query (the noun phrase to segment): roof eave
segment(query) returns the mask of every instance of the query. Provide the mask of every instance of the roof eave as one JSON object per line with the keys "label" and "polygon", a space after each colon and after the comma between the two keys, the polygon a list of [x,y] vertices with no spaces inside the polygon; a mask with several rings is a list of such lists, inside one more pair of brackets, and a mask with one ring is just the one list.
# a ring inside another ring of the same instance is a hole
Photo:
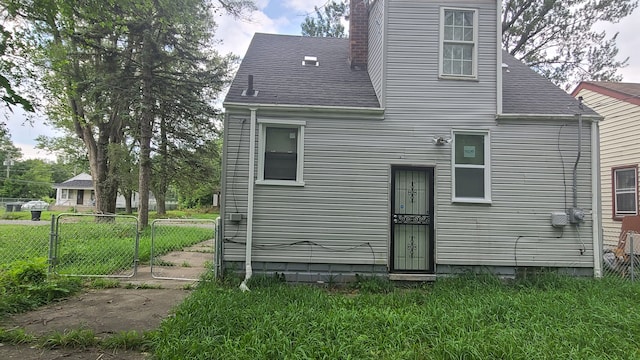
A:
{"label": "roof eave", "polygon": [[[558,121],[578,121],[578,115],[574,114],[525,114],[527,113],[519,114],[515,113],[513,114],[496,114],[496,120],[534,120],[539,121],[543,120]],[[583,121],[584,120],[595,122],[603,121],[603,117],[599,115],[590,115],[586,114],[582,116]]]}
{"label": "roof eave", "polygon": [[292,113],[305,113],[312,116],[315,115],[326,117],[334,117],[338,118],[342,117],[378,120],[384,120],[385,108],[379,107],[363,107],[341,106],[309,105],[277,104],[247,103],[226,102],[222,105],[227,109],[239,109],[246,110],[251,109],[277,111]]}

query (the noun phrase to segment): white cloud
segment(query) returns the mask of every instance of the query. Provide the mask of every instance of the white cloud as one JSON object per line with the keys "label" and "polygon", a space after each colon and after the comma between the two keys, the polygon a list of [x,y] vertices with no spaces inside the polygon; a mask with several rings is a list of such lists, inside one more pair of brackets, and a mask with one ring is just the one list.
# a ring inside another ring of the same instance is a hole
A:
{"label": "white cloud", "polygon": [[217,50],[222,54],[232,53],[240,56],[244,55],[255,32],[278,33],[278,29],[289,24],[289,20],[283,17],[273,19],[268,17],[263,11],[255,11],[249,20],[245,19],[237,19],[232,16],[224,15],[217,18],[218,27],[216,33],[216,39],[222,40],[222,43],[217,46]]}
{"label": "white cloud", "polygon": [[37,149],[31,144],[18,143],[14,143],[15,146],[21,149],[22,155],[21,160],[36,159],[40,159],[50,161],[56,161],[56,155],[44,150]]}
{"label": "white cloud", "polygon": [[296,15],[299,15],[309,13],[314,10],[314,6],[321,7],[328,3],[331,0],[285,0],[283,5],[288,8],[301,13]]}

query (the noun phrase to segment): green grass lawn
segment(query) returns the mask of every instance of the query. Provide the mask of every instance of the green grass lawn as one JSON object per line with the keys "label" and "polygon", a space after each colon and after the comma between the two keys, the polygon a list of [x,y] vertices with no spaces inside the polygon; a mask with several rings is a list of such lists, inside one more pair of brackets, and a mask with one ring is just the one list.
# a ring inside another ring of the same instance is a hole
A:
{"label": "green grass lawn", "polygon": [[394,289],[387,293],[376,293],[354,290],[330,291],[316,287],[284,285],[273,281],[261,284],[253,283],[251,292],[241,293],[234,281],[233,287],[204,282],[177,310],[175,316],[163,322],[154,340],[155,357],[163,359],[489,359],[640,359],[640,285],[611,279],[594,280],[544,276],[534,281],[520,281],[507,284],[492,278],[445,279],[414,289]]}

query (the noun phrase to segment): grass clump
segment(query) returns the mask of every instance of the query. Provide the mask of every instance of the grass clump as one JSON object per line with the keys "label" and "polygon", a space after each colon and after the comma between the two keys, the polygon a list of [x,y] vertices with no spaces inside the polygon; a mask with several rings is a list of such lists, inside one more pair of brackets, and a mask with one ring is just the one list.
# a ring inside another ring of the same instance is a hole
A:
{"label": "grass clump", "polygon": [[372,286],[367,278],[356,291],[334,292],[311,286],[293,286],[281,283],[275,277],[259,279],[250,283],[251,292],[241,293],[236,282],[231,286],[214,282],[203,282],[176,311],[175,316],[165,321],[154,339],[154,350],[156,358],[224,359],[292,359],[296,358],[409,359],[573,359],[592,358],[625,359],[640,357],[640,312],[635,310],[640,300],[640,284],[544,275],[540,278],[507,282],[488,276],[468,277],[448,278],[417,288],[396,288],[384,285]]}
{"label": "grass clump", "polygon": [[107,349],[118,350],[127,350],[146,351],[151,348],[152,344],[153,333],[139,333],[134,330],[130,331],[122,331],[115,334],[104,339],[100,342],[100,347]]}
{"label": "grass clump", "polygon": [[70,348],[85,349],[97,346],[100,342],[100,340],[91,329],[80,329],[78,330],[74,330],[62,332],[56,332],[41,339],[40,340],[40,346],[47,349],[60,348]]}
{"label": "grass clump", "polygon": [[48,266],[46,258],[36,258],[30,261],[17,261],[7,265],[0,267],[0,317],[9,313],[17,313],[26,311],[51,302],[57,299],[68,297],[81,289],[81,280],[75,279],[52,276],[47,276],[47,272]]}
{"label": "grass clump", "polygon": [[34,342],[36,339],[36,337],[30,334],[26,333],[24,329],[14,329],[8,330],[0,328],[0,343],[7,343],[15,345],[22,344],[26,344]]}

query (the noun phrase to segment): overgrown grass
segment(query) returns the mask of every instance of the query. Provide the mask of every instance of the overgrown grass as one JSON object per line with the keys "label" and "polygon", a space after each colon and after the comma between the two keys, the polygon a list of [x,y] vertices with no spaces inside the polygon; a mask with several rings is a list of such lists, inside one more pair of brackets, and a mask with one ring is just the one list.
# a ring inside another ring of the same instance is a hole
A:
{"label": "overgrown grass", "polygon": [[543,275],[508,284],[493,278],[452,278],[414,289],[387,288],[379,285],[381,292],[355,290],[329,291],[314,287],[285,285],[277,281],[254,281],[251,292],[243,293],[236,288],[210,282],[204,283],[177,309],[176,315],[163,323],[154,342],[155,356],[162,359],[180,358],[201,359],[321,359],[623,359],[640,358],[640,285],[608,280],[577,279]]}
{"label": "overgrown grass", "polygon": [[81,289],[81,283],[79,279],[68,278],[64,278],[53,276],[47,277],[47,269],[48,267],[46,258],[36,258],[31,261],[18,261],[8,265],[0,266],[0,318],[8,313],[17,313],[27,311],[60,298],[64,298],[73,294]]}
{"label": "overgrown grass", "polygon": [[27,260],[42,257],[48,258],[49,248],[50,226],[16,225],[0,225],[0,264],[8,264],[14,261],[21,260]]}

